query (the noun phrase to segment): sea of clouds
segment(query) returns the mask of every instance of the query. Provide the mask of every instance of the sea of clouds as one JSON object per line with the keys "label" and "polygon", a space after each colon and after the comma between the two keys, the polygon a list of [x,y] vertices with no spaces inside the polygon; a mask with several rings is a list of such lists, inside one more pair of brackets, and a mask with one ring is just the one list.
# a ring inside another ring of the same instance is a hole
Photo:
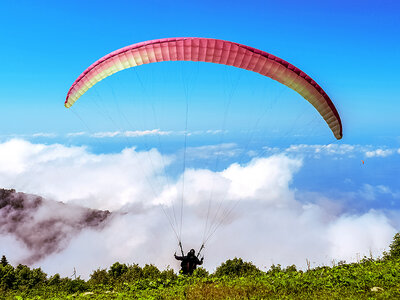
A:
{"label": "sea of clouds", "polygon": [[[264,271],[274,264],[289,265],[294,264],[305,269],[307,259],[312,266],[329,265],[340,260],[357,261],[365,255],[379,256],[388,246],[398,229],[394,220],[397,214],[374,209],[358,213],[346,210],[343,202],[320,193],[304,192],[293,188],[293,177],[304,165],[305,161],[299,156],[293,156],[287,151],[275,151],[263,157],[255,156],[248,164],[233,163],[220,172],[203,169],[188,169],[176,179],[165,175],[165,166],[175,163],[176,157],[163,155],[155,149],[139,152],[132,148],[127,148],[118,153],[94,154],[85,147],[66,146],[61,144],[40,144],[21,139],[12,139],[0,144],[0,187],[40,196],[44,199],[38,206],[26,205],[23,219],[19,222],[0,222],[0,254],[5,254],[11,263],[26,263],[43,269],[50,274],[59,273],[64,276],[70,276],[75,266],[78,274],[85,278],[95,269],[108,267],[115,262],[147,264],[152,263],[161,268],[172,267],[177,270],[180,264],[172,256],[178,249],[176,235],[181,237],[186,250],[199,248],[203,240],[211,235],[204,250],[205,260],[204,267],[211,271],[227,259],[238,257],[251,261]],[[85,221],[89,211],[101,211],[110,211],[95,223]],[[44,248],[37,245],[50,239],[33,238],[46,236],[50,231],[55,243]],[[0,218],[10,217],[10,211],[0,208]],[[197,152],[203,156],[208,153],[204,146]]]}

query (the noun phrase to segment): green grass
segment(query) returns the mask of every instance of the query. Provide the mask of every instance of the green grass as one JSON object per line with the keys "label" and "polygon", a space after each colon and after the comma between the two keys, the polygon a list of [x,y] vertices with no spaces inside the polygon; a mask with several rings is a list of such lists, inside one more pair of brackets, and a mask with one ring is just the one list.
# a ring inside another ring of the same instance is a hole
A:
{"label": "green grass", "polygon": [[[57,276],[48,278],[43,276],[40,269],[31,270],[23,265],[13,268],[9,265],[5,267],[0,266],[0,299],[7,299],[400,299],[400,258],[386,258],[384,259],[365,259],[358,263],[344,264],[332,267],[320,267],[306,271],[297,271],[294,265],[284,269],[279,266],[273,266],[268,272],[262,272],[250,263],[244,262],[240,259],[229,260],[220,266],[215,273],[210,275],[203,269],[198,269],[192,277],[175,274],[172,270],[161,271],[150,264],[142,268],[137,265],[127,265],[116,263],[108,270],[98,270],[92,273],[90,280],[86,281],[79,279],[74,280]],[[375,286],[378,291],[372,291]]]}

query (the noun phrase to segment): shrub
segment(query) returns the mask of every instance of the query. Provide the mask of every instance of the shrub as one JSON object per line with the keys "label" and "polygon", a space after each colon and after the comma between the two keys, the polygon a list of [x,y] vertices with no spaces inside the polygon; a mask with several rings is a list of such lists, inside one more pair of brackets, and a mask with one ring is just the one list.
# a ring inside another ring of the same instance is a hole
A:
{"label": "shrub", "polygon": [[202,267],[201,267],[194,270],[193,275],[195,277],[203,278],[207,278],[209,275],[208,271]]}
{"label": "shrub", "polygon": [[111,266],[109,271],[108,272],[109,275],[113,278],[119,278],[120,276],[128,271],[128,266],[127,268],[126,264],[120,264],[118,261]]}
{"label": "shrub", "polygon": [[24,286],[30,288],[36,287],[38,285],[45,283],[47,279],[47,274],[43,272],[40,268],[37,268],[32,270],[28,267],[25,265],[19,264],[15,270],[15,276],[17,285],[20,287]]}
{"label": "shrub", "polygon": [[261,271],[254,265],[250,262],[245,262],[240,258],[235,258],[231,260],[228,260],[216,269],[214,275],[218,277],[226,276],[233,277],[237,277],[262,274],[261,273]]}
{"label": "shrub", "polygon": [[91,274],[88,283],[92,285],[99,285],[101,284],[106,285],[110,283],[110,276],[106,269],[97,269]]}
{"label": "shrub", "polygon": [[89,288],[87,283],[79,277],[73,280],[69,278],[64,278],[61,280],[66,292],[70,293],[83,292],[87,290]]}
{"label": "shrub", "polygon": [[167,269],[161,272],[160,275],[161,278],[166,281],[166,280],[175,281],[178,277],[178,276],[173,269],[171,269],[168,265]]}
{"label": "shrub", "polygon": [[400,258],[400,233],[396,233],[394,237],[392,242],[389,247],[390,247],[389,256],[392,258]]}
{"label": "shrub", "polygon": [[11,265],[7,265],[4,267],[0,265],[0,287],[5,290],[14,288],[15,282],[15,274],[14,269]]}
{"label": "shrub", "polygon": [[297,269],[295,265],[294,264],[290,266],[287,266],[284,271],[286,273],[293,273],[297,272]]}
{"label": "shrub", "polygon": [[123,274],[122,278],[124,282],[132,282],[139,279],[143,277],[143,273],[142,269],[139,265],[135,264],[128,266],[128,271]]}
{"label": "shrub", "polygon": [[146,278],[152,279],[159,278],[161,273],[159,269],[155,266],[151,264],[150,265],[146,264],[143,268],[142,270],[143,272],[143,277]]}
{"label": "shrub", "polygon": [[56,274],[50,277],[48,281],[48,285],[59,285],[61,281],[61,278],[59,274],[57,272]]}
{"label": "shrub", "polygon": [[275,265],[273,264],[267,272],[267,274],[269,274],[274,275],[283,271],[280,264]]}

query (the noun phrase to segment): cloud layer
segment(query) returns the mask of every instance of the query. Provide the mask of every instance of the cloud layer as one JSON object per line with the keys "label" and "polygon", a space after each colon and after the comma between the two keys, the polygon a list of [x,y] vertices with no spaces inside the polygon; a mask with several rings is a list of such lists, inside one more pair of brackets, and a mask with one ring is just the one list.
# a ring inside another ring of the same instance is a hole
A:
{"label": "cloud layer", "polygon": [[[80,274],[86,277],[96,268],[108,266],[116,261],[131,263],[153,263],[163,268],[169,265],[177,268],[180,264],[173,260],[172,254],[177,248],[177,241],[172,226],[179,237],[180,233],[186,250],[192,247],[198,248],[203,240],[210,236],[205,252],[205,267],[211,270],[227,259],[237,256],[254,262],[261,268],[269,267],[272,263],[285,265],[294,264],[304,267],[308,258],[313,266],[330,263],[334,260],[354,260],[370,253],[380,255],[388,246],[396,230],[390,215],[378,210],[370,210],[365,213],[348,213],[340,202],[315,192],[312,197],[292,188],[293,177],[303,166],[304,160],[277,153],[267,157],[255,157],[245,165],[234,163],[219,172],[203,169],[186,169],[185,173],[175,178],[165,176],[165,167],[175,162],[171,156],[163,156],[156,150],[138,152],[131,148],[112,154],[92,154],[84,147],[68,147],[57,144],[45,145],[14,139],[0,144],[0,186],[38,195],[70,205],[78,205],[93,209],[110,210],[114,214],[101,229],[88,226],[84,229],[74,231],[60,249],[37,258],[35,264],[44,268],[46,272],[70,275],[74,265]],[[31,257],[35,250],[23,243],[22,238],[12,231],[3,232],[0,236],[0,250],[6,254],[11,262],[19,262]],[[53,209],[32,212],[32,218],[57,215],[72,209],[54,205]],[[222,145],[218,149],[230,156],[231,145]],[[374,193],[374,197],[391,192],[379,188]],[[65,213],[66,218],[74,219],[74,213]],[[180,215],[183,209],[182,228]],[[205,148],[197,152],[204,153]]]}

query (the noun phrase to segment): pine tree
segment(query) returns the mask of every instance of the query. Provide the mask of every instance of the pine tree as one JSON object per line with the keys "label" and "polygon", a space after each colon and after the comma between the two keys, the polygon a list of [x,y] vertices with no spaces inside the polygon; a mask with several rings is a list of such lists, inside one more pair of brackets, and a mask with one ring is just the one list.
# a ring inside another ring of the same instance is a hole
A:
{"label": "pine tree", "polygon": [[3,267],[7,266],[8,264],[8,262],[5,255],[3,255],[1,259],[1,262],[0,262]]}
{"label": "pine tree", "polygon": [[399,258],[400,256],[400,233],[396,233],[391,244],[390,245],[390,253],[389,251],[390,257],[395,258]]}

